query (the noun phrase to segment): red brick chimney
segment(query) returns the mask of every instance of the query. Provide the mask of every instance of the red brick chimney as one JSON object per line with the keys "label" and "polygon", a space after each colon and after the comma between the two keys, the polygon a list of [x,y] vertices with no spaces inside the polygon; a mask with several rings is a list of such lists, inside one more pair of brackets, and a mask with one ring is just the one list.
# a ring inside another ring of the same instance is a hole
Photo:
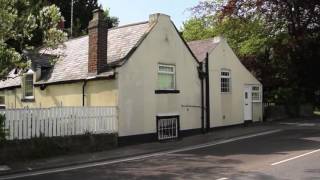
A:
{"label": "red brick chimney", "polygon": [[94,74],[98,74],[102,72],[106,69],[107,65],[107,47],[108,31],[107,24],[104,20],[104,11],[100,9],[97,9],[93,11],[93,18],[89,23],[88,29],[89,33],[89,40],[88,69],[88,73]]}

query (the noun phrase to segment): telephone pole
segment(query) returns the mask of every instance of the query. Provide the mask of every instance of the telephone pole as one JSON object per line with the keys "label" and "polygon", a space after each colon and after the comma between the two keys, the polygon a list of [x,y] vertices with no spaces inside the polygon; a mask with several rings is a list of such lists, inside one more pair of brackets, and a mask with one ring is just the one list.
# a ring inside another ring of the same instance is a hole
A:
{"label": "telephone pole", "polygon": [[71,25],[70,28],[71,26],[70,36],[72,39],[73,31],[73,0],[71,0],[71,23],[70,21]]}

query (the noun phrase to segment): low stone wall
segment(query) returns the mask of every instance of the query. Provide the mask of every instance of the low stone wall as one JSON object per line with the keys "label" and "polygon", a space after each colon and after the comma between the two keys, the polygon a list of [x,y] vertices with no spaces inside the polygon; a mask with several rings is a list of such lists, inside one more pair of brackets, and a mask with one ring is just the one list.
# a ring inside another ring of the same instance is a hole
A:
{"label": "low stone wall", "polygon": [[35,138],[28,140],[14,140],[10,141],[0,142],[0,164],[4,164],[8,162],[16,161],[20,161],[41,158],[45,158],[60,155],[74,154],[78,153],[95,152],[113,148],[117,146],[117,134],[85,134],[85,135],[62,137],[53,137],[49,138],[43,137]]}
{"label": "low stone wall", "polygon": [[[284,119],[288,118],[292,116],[292,114],[296,114],[299,117],[309,117],[314,116],[313,110],[313,106],[308,104],[304,104],[297,108],[296,110],[292,108],[290,109],[289,107],[289,109],[283,105],[277,105],[269,106],[264,108],[264,119],[269,121],[276,120]],[[297,111],[297,113],[294,112]]]}
{"label": "low stone wall", "polygon": [[274,105],[276,106],[272,106],[266,107],[264,109],[264,120],[271,121],[275,120],[284,119],[289,117],[284,106],[282,105]]}
{"label": "low stone wall", "polygon": [[300,116],[305,117],[315,116],[314,115],[314,107],[311,105],[305,104],[307,105],[302,105],[300,108]]}

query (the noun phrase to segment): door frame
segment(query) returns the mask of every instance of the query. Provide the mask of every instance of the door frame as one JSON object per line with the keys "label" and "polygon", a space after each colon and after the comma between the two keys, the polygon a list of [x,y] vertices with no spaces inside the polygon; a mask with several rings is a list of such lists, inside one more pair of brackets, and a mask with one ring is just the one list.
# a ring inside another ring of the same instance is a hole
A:
{"label": "door frame", "polygon": [[[249,121],[253,121],[253,110],[252,93],[252,85],[246,84],[244,85],[243,96],[243,114],[244,122]],[[246,103],[250,103],[250,107],[248,108],[246,108]],[[246,110],[250,110],[250,112],[248,113],[246,113]],[[248,93],[247,96],[247,101],[246,98],[246,93]],[[249,117],[246,116],[249,115]]]}

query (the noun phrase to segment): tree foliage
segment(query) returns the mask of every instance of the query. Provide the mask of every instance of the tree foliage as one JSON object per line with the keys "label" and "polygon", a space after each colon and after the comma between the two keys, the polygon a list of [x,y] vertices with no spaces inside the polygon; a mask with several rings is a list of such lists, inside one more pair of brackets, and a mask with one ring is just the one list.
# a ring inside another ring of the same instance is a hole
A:
{"label": "tree foliage", "polygon": [[[98,4],[98,0],[73,0],[74,4],[73,9],[74,7],[73,14],[73,37],[75,37],[87,34],[87,29],[89,22],[92,18],[92,13],[94,9],[100,8]],[[70,35],[71,21],[71,0],[48,0],[49,5],[50,4],[54,4],[60,8],[62,14],[65,19],[65,27],[68,31]],[[117,17],[110,16],[108,8],[107,10],[106,8],[105,13],[106,20],[108,24],[108,28],[111,28],[116,26],[120,23]]]}
{"label": "tree foliage", "polygon": [[[23,55],[24,50],[32,50],[35,44],[37,47],[42,46],[54,49],[59,44],[66,40],[66,34],[57,28],[58,23],[62,18],[58,7],[54,5],[43,7],[43,8],[35,7],[30,0],[0,0],[0,16],[1,20],[0,33],[0,56],[1,60],[0,65],[0,78],[5,78],[6,74],[14,67],[18,66],[22,68],[26,67],[28,65],[27,60]],[[38,8],[40,11],[35,10]]]}
{"label": "tree foliage", "polygon": [[241,57],[253,55],[262,50],[269,38],[267,34],[262,21],[258,19],[251,21],[244,19],[240,19],[229,17],[227,17],[220,21],[216,21],[213,19],[218,17],[211,17],[213,22],[214,23],[209,24],[205,22],[209,19],[204,20],[203,18],[193,18],[184,23],[183,31],[183,35],[186,40],[189,41],[201,39],[205,39],[217,36],[222,35],[227,38],[230,45],[236,52]]}
{"label": "tree foliage", "polygon": [[[1,23],[0,30],[0,79],[6,78],[7,72],[15,67],[25,68],[28,65],[26,57],[23,56],[24,51],[30,51],[40,46],[53,49],[66,40],[67,36],[66,32],[70,32],[70,23],[71,1],[59,0],[0,0],[0,19]],[[87,34],[87,27],[89,22],[92,18],[92,10],[99,8],[97,0],[74,0],[74,14],[73,37]],[[119,22],[118,18],[109,15],[109,10],[106,8],[105,17],[109,28],[117,26]],[[64,32],[58,27],[64,18],[65,21]]]}
{"label": "tree foliage", "polygon": [[204,21],[203,19],[194,17],[183,23],[182,35],[186,41],[191,41],[195,40],[206,39],[214,36],[212,28],[208,27]]}
{"label": "tree foliage", "polygon": [[105,20],[107,23],[107,27],[110,28],[117,27],[119,25],[119,21],[118,17],[110,16],[110,12],[108,8],[106,8],[104,12],[104,16]]}

